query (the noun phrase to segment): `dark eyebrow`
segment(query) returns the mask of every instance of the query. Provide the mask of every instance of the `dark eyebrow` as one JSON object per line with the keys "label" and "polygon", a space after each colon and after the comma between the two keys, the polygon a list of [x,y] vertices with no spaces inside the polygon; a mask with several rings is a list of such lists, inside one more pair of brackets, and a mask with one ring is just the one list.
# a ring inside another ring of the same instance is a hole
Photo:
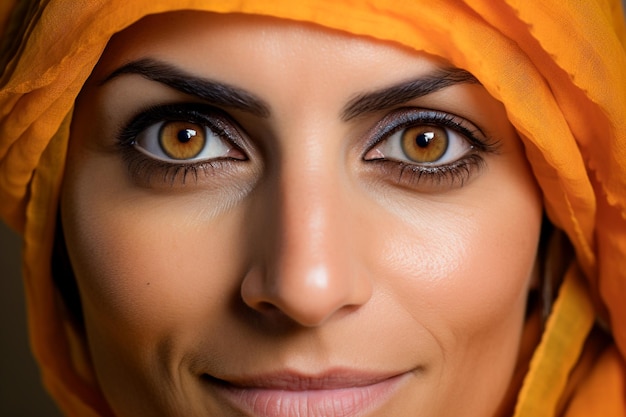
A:
{"label": "dark eyebrow", "polygon": [[447,87],[458,84],[480,84],[478,80],[470,73],[465,70],[457,68],[442,68],[430,74],[420,77],[416,79],[371,92],[361,94],[352,99],[347,103],[342,112],[342,119],[346,121],[362,115],[388,109],[427,95]]}
{"label": "dark eyebrow", "polygon": [[211,104],[219,106],[228,107],[244,111],[260,117],[268,117],[270,113],[269,106],[261,99],[243,90],[236,87],[191,75],[169,64],[149,58],[145,58],[128,63],[115,70],[99,83],[102,85],[115,78],[124,74],[138,74],[150,80],[161,83],[181,92],[201,99]]}

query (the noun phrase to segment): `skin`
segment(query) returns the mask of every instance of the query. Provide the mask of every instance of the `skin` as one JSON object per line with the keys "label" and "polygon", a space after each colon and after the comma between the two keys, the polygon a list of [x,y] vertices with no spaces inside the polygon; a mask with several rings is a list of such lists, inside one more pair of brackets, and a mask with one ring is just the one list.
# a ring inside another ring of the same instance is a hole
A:
{"label": "skin", "polygon": [[[528,292],[532,282],[542,211],[540,197],[515,132],[507,120],[504,108],[477,83],[457,84],[392,107],[345,120],[341,112],[354,97],[449,67],[444,61],[391,44],[346,35],[312,26],[256,17],[180,13],[146,18],[112,40],[76,105],[61,206],[64,231],[83,306],[88,347],[102,390],[117,416],[245,416],[206,377],[227,380],[286,371],[307,381],[343,370],[402,376],[383,404],[354,415],[492,416],[505,395],[517,358]],[[128,62],[147,58],[164,62],[192,75],[234,86],[258,97],[268,105],[269,115],[262,116],[223,106],[242,133],[242,142],[230,157],[185,178],[139,168],[137,152],[129,158],[119,146],[118,135],[134,116],[152,105],[203,101],[136,74],[109,75]],[[418,181],[400,177],[396,162],[376,163],[370,160],[391,153],[382,145],[373,149],[367,141],[383,119],[398,108],[427,108],[454,115],[481,129],[493,146],[479,155],[484,163],[455,178]],[[317,417],[320,411],[290,415]]]}

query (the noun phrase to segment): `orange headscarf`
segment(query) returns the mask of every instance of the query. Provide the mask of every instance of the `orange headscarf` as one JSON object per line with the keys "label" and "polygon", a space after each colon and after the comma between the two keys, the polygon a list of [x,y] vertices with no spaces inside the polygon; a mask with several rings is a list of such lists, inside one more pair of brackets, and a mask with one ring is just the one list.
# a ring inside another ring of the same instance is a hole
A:
{"label": "orange headscarf", "polygon": [[[84,355],[84,341],[69,324],[50,277],[50,260],[56,212],[74,100],[111,36],[148,14],[184,9],[261,14],[314,23],[360,35],[389,40],[442,57],[474,74],[493,96],[504,103],[509,119],[521,136],[534,173],[543,192],[545,207],[551,221],[566,233],[575,248],[576,258],[567,274],[517,400],[515,416],[626,416],[626,365],[626,174],[626,31],[621,4],[618,0],[396,0],[132,0],[21,0],[0,2],[0,67],[5,67],[0,80],[0,217],[24,236],[24,273],[32,348],[41,367],[45,385],[68,417],[111,416]],[[590,355],[590,331],[597,317],[609,327],[616,345]]]}

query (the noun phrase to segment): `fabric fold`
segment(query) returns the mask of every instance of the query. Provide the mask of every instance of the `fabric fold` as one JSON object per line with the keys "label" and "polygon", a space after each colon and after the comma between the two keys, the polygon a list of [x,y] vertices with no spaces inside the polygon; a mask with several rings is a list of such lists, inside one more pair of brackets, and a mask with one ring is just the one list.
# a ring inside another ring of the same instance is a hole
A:
{"label": "fabric fold", "polygon": [[[88,359],[79,352],[85,349],[83,336],[74,332],[59,303],[50,275],[50,260],[57,206],[74,101],[111,36],[149,14],[180,10],[250,13],[300,21],[398,44],[441,57],[471,72],[503,106],[523,142],[529,163],[542,191],[546,213],[552,222],[566,233],[577,253],[536,353],[516,408],[516,417],[553,416],[596,316],[603,322],[608,322],[617,347],[607,352],[600,364],[602,373],[623,384],[623,359],[626,355],[626,233],[626,83],[626,31],[620,1],[603,0],[583,1],[467,0],[463,1],[313,0],[292,1],[230,0],[80,0],[21,1],[0,3],[0,29],[5,34],[0,49],[3,71],[0,81],[0,218],[25,237],[24,272],[32,345],[48,389],[68,416],[113,416],[90,373]],[[602,381],[597,372],[585,381],[579,398],[590,398]],[[572,399],[570,410],[584,410],[588,400]],[[609,404],[614,415],[623,416],[626,404]]]}

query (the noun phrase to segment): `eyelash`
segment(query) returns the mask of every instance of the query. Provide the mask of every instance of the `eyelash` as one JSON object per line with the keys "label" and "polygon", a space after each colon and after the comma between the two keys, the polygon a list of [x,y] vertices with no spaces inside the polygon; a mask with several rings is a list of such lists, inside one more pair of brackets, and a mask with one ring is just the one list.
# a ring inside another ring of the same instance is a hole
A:
{"label": "eyelash", "polygon": [[[389,113],[373,127],[367,135],[371,138],[366,144],[362,160],[396,184],[413,189],[427,189],[431,187],[438,189],[444,186],[448,188],[461,187],[486,163],[482,154],[498,152],[499,142],[488,138],[480,129],[461,117],[445,112],[415,108],[400,108]],[[118,134],[118,143],[132,179],[142,184],[153,186],[153,176],[160,175],[160,182],[174,186],[177,182],[184,185],[190,175],[196,182],[202,172],[208,176],[227,173],[229,169],[247,160],[224,157],[185,163],[174,163],[150,157],[137,148],[137,138],[144,130],[157,123],[176,121],[182,121],[206,126],[232,146],[240,150],[247,148],[235,121],[226,113],[209,105],[197,103],[183,103],[163,105],[147,108],[134,117]],[[435,165],[426,165],[386,158],[368,160],[364,156],[398,132],[412,127],[427,125],[454,131],[470,144],[470,150],[461,157],[447,164]]]}
{"label": "eyelash", "polygon": [[394,133],[417,126],[430,126],[452,130],[470,143],[470,150],[460,158],[446,164],[438,165],[424,165],[392,159],[374,159],[368,160],[363,158],[364,162],[375,165],[396,184],[412,188],[432,186],[437,189],[444,185],[450,188],[461,187],[479,170],[485,166],[485,160],[482,154],[495,153],[499,150],[499,141],[490,138],[478,128],[465,119],[449,113],[433,110],[414,108],[400,108],[387,115],[373,127],[370,140],[365,155],[377,146],[390,138]]}
{"label": "eyelash", "polygon": [[165,122],[183,121],[207,127],[217,135],[234,147],[241,150],[245,147],[236,128],[236,123],[230,118],[228,114],[214,107],[198,103],[183,103],[150,107],[142,111],[127,124],[118,135],[118,143],[128,167],[131,178],[143,184],[153,185],[152,179],[155,174],[159,174],[163,183],[174,186],[177,181],[184,185],[188,177],[192,176],[194,181],[198,180],[200,174],[210,175],[226,171],[228,167],[244,160],[227,157],[184,163],[174,163],[151,157],[137,149],[137,139],[144,130],[155,124]]}

